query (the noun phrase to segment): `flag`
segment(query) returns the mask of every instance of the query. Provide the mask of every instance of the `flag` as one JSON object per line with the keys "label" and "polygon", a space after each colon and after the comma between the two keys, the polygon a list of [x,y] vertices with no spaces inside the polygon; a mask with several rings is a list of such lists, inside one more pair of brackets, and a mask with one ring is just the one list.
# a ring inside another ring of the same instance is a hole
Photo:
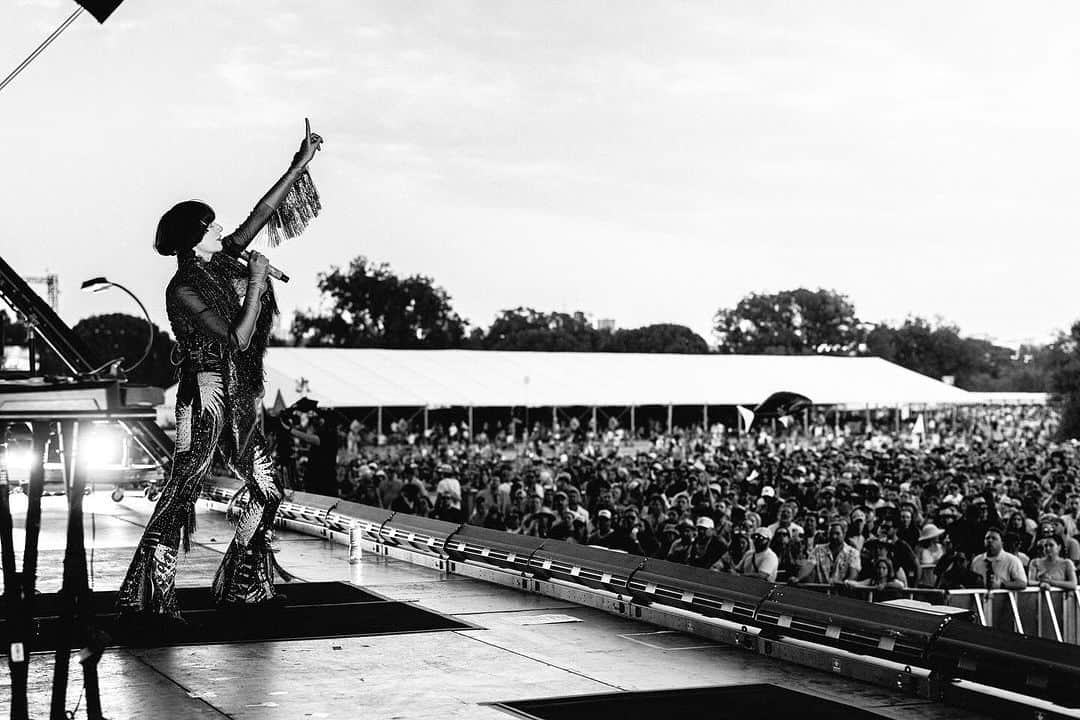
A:
{"label": "flag", "polygon": [[741,421],[742,421],[744,430],[749,431],[754,421],[755,413],[749,409],[740,405],[736,407]]}
{"label": "flag", "polygon": [[922,413],[920,413],[917,418],[912,431],[912,435],[925,435],[926,432],[925,427],[924,418]]}
{"label": "flag", "polygon": [[100,23],[104,23],[109,16],[115,11],[117,7],[121,4],[122,0],[76,0],[77,4],[81,6],[93,16]]}
{"label": "flag", "polygon": [[[812,401],[807,397],[797,393],[786,391],[781,391],[772,394],[756,406],[751,414],[750,424],[756,419],[775,418],[782,418],[786,416],[792,416],[812,406]],[[749,423],[746,429],[750,429]]]}

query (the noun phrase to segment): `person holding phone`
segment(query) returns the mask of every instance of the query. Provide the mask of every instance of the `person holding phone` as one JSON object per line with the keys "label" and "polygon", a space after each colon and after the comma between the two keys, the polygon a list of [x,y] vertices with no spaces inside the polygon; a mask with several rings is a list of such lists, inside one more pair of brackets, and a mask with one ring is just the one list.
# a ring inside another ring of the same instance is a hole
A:
{"label": "person holding phone", "polygon": [[239,606],[281,602],[276,596],[271,573],[276,566],[269,548],[272,523],[282,496],[281,480],[261,433],[255,432],[258,406],[263,395],[263,359],[276,308],[268,276],[269,261],[259,253],[251,253],[246,267],[236,259],[278,210],[324,141],[306,125],[305,136],[289,168],[260,200],[237,230],[225,238],[210,206],[198,200],[183,201],[166,212],[159,221],[153,247],[160,255],[177,257],[177,270],[165,289],[166,309],[179,351],[173,355],[180,372],[176,406],[177,428],[172,470],[120,588],[117,603],[121,614],[183,624],[174,586],[180,543],[187,549],[195,524],[195,502],[216,451],[231,469],[243,481],[248,501],[241,513],[235,535],[213,580],[212,594],[219,606]]}

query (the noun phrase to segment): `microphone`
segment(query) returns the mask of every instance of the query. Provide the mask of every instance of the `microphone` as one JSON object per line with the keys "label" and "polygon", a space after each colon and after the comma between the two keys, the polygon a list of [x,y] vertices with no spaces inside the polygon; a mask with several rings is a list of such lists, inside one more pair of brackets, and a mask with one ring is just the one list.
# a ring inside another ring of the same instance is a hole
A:
{"label": "microphone", "polygon": [[[273,278],[283,283],[288,283],[290,279],[288,275],[271,265],[268,265],[268,275]],[[249,259],[251,254],[251,250],[246,250],[241,253],[238,259],[243,261],[246,263]]]}

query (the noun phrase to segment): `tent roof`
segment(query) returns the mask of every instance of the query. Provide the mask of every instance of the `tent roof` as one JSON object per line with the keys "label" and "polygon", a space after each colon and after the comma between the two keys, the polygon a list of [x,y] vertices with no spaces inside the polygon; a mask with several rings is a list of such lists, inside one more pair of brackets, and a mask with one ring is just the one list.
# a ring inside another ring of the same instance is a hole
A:
{"label": "tent roof", "polygon": [[576,353],[448,350],[400,350],[272,347],[266,355],[266,403],[272,403],[277,392],[290,404],[304,394],[330,407],[439,407],[697,405],[756,404],[775,391],[786,390],[806,394],[815,404],[892,407],[908,404],[972,404],[969,393],[875,357]]}

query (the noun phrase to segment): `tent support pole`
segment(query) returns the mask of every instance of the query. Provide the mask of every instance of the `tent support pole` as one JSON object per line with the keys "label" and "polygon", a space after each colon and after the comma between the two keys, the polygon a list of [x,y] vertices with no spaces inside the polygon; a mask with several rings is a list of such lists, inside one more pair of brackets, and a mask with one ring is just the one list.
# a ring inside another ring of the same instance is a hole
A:
{"label": "tent support pole", "polygon": [[901,409],[898,404],[895,410],[895,429],[896,433],[899,433],[901,428]]}
{"label": "tent support pole", "polygon": [[600,429],[598,425],[597,408],[596,406],[593,406],[591,416],[593,428],[594,431],[597,435],[598,438],[600,434]]}
{"label": "tent support pole", "polygon": [[872,420],[871,416],[870,407],[868,403],[865,407],[866,429],[866,434],[870,434],[872,431]]}
{"label": "tent support pole", "polygon": [[630,406],[630,428],[632,437],[636,437],[636,425],[635,410],[635,406]]}
{"label": "tent support pole", "polygon": [[809,437],[810,427],[810,417],[812,407],[807,407],[804,411],[804,433]]}
{"label": "tent support pole", "polygon": [[673,431],[673,407],[670,403],[667,407],[667,431],[668,435],[671,435]]}
{"label": "tent support pole", "polygon": [[468,406],[468,422],[469,440],[471,441],[475,436],[475,431],[473,423],[473,406]]}
{"label": "tent support pole", "polygon": [[708,412],[708,406],[706,403],[703,407],[703,417],[702,415],[703,423],[703,428],[707,434],[709,425]]}
{"label": "tent support pole", "polygon": [[423,410],[423,430],[426,439],[428,433],[429,427],[429,411],[426,405]]}
{"label": "tent support pole", "polygon": [[383,409],[380,405],[377,409],[377,431],[376,444],[378,444],[378,438],[382,436],[383,432]]}

